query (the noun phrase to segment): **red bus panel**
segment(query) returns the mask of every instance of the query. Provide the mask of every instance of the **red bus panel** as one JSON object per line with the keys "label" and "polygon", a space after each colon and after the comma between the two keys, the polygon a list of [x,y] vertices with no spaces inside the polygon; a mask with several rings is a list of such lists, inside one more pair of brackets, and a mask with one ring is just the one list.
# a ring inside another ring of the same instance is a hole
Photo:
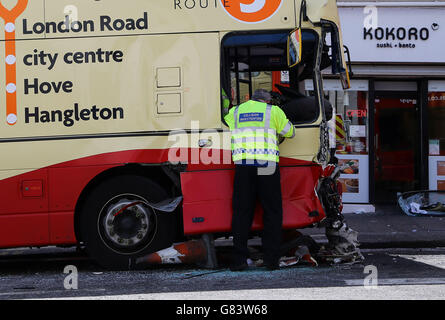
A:
{"label": "red bus panel", "polygon": [[[186,235],[217,232],[230,232],[232,216],[232,198],[234,174],[234,170],[227,170],[205,171],[185,172],[181,174],[181,182],[184,199],[183,204],[184,231]],[[283,229],[296,229],[306,227],[320,221],[326,217],[316,193],[315,189],[321,174],[321,167],[314,165],[307,166],[281,167],[281,179],[283,202]],[[263,226],[261,205],[257,205],[252,230],[261,230]],[[314,213],[318,211],[318,217]]]}

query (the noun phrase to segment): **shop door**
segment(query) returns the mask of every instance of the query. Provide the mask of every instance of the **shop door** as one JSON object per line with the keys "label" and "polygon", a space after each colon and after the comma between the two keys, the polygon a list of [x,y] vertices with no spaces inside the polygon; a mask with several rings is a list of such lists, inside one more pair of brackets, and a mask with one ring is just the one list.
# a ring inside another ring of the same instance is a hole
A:
{"label": "shop door", "polygon": [[375,166],[374,170],[375,184],[375,203],[395,203],[397,199],[397,193],[409,191],[418,190],[420,183],[418,170],[420,166],[420,154],[419,139],[420,135],[418,95],[416,83],[383,83],[376,83],[375,104]]}

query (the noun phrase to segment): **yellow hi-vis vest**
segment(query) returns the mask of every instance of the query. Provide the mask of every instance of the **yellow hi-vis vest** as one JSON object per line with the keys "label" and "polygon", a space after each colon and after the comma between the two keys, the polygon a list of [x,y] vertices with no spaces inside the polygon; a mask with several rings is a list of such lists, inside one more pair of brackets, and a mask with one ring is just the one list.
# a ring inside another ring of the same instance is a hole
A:
{"label": "yellow hi-vis vest", "polygon": [[230,100],[224,89],[222,89],[222,95],[223,105],[224,115],[228,114],[230,106]]}
{"label": "yellow hi-vis vest", "polygon": [[279,149],[278,134],[288,138],[293,138],[295,135],[295,129],[284,113],[279,107],[264,103],[251,100],[231,109],[225,119],[232,133],[232,158],[235,164],[265,164],[268,162],[274,162],[278,163],[280,154]]}

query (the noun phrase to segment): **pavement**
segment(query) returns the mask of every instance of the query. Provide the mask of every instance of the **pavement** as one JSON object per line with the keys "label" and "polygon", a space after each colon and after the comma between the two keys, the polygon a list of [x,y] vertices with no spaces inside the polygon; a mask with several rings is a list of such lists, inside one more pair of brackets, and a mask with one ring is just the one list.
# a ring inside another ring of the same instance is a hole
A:
{"label": "pavement", "polygon": [[[422,248],[445,247],[445,216],[441,217],[421,216],[409,216],[402,212],[398,206],[394,205],[387,205],[383,206],[376,206],[375,212],[369,213],[344,213],[345,219],[348,226],[359,233],[358,239],[361,244],[360,248],[366,249],[379,248]],[[312,236],[319,243],[327,242],[323,229],[317,229],[302,229],[302,233]]]}

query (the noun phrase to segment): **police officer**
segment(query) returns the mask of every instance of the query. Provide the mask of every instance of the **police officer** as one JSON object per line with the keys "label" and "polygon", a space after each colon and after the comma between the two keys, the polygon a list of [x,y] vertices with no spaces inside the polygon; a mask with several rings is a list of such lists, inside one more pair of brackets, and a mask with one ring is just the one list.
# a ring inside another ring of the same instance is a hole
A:
{"label": "police officer", "polygon": [[273,270],[279,268],[280,248],[282,233],[282,199],[279,166],[279,136],[290,138],[295,136],[295,128],[280,108],[270,104],[271,96],[268,91],[261,89],[255,92],[251,100],[231,109],[225,119],[230,128],[232,135],[232,158],[235,164],[235,175],[233,197],[233,209],[232,226],[234,249],[230,270],[235,271],[241,271],[247,268],[248,249],[247,244],[256,206],[257,196],[263,208],[263,215],[264,229],[262,237],[264,258],[264,264],[268,269]]}

